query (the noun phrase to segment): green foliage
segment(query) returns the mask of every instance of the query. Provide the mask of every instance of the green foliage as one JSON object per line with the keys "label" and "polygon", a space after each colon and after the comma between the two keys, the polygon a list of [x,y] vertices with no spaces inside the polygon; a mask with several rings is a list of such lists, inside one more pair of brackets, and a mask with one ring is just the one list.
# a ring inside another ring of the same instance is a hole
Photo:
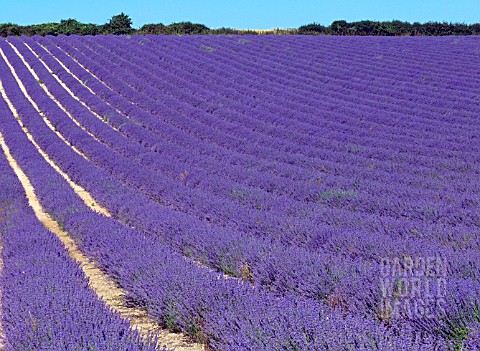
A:
{"label": "green foliage", "polygon": [[133,32],[132,25],[132,21],[130,17],[122,12],[118,15],[113,16],[108,23],[104,25],[104,34],[114,34],[116,35],[129,34]]}
{"label": "green foliage", "polygon": [[43,36],[48,35],[54,35],[54,36],[62,34],[67,35],[75,34],[80,35],[93,35],[100,34],[101,27],[94,24],[89,24],[81,23],[74,19],[68,19],[66,20],[61,20],[60,23],[46,23],[42,24],[21,26],[9,23],[5,24],[0,24],[0,36],[4,37],[11,36],[19,36],[23,35],[28,36],[39,35]]}
{"label": "green foliage", "polygon": [[4,24],[0,24],[0,36],[4,37],[11,36],[17,36],[21,35],[21,26],[14,24],[10,23],[6,23]]}
{"label": "green foliage", "polygon": [[214,29],[210,29],[209,34],[228,35],[241,35],[246,34],[251,35],[255,35],[259,34],[258,32],[251,30],[242,30],[230,28],[222,27],[223,28]]}
{"label": "green foliage", "polygon": [[343,35],[347,34],[349,25],[345,20],[338,20],[331,23],[330,30],[331,30],[333,34],[339,35]]}
{"label": "green foliage", "polygon": [[137,34],[148,35],[170,34],[168,28],[168,27],[161,23],[157,23],[159,24],[146,24],[141,27],[138,31]]}
{"label": "green foliage", "polygon": [[59,24],[57,29],[59,34],[72,35],[70,34],[85,35],[96,35],[100,33],[100,26],[93,24],[85,24],[78,21],[74,19],[68,19],[66,20],[61,20]]}
{"label": "green foliage", "polygon": [[225,35],[290,35],[294,34],[309,35],[339,35],[344,36],[349,35],[370,36],[433,36],[456,35],[480,35],[480,23],[471,24],[442,22],[412,23],[397,20],[380,22],[367,20],[352,22],[348,22],[344,20],[336,20],[329,26],[314,23],[303,25],[296,29],[277,29],[257,31],[253,30],[243,30],[224,27],[216,29],[211,29],[202,24],[189,22],[179,22],[168,25],[161,23],[146,24],[138,29],[132,28],[132,19],[123,12],[118,15],[113,16],[108,22],[102,25],[83,23],[71,18],[62,20],[58,23],[48,23],[22,26],[10,23],[0,24],[0,37],[10,36],[57,35],[92,35],[103,34],[126,35],[181,35],[202,34]]}
{"label": "green foliage", "polygon": [[168,26],[169,34],[181,35],[188,34],[208,34],[210,30],[209,28],[202,24],[200,24],[189,22],[179,22],[177,23],[173,23]]}
{"label": "green foliage", "polygon": [[476,35],[480,34],[480,24],[476,23],[471,25],[460,23],[434,22],[429,22],[422,24],[417,22],[413,23],[399,21],[397,20],[380,22],[367,20],[353,22],[349,22],[342,20],[333,21],[329,27],[325,27],[314,23],[299,27],[298,34],[304,34],[343,35],[372,36],[434,36],[457,35]]}
{"label": "green foliage", "polygon": [[173,23],[169,25],[165,25],[161,23],[155,24],[146,24],[139,29],[135,34],[148,35],[162,35],[160,34],[169,35],[179,35],[202,34],[210,34],[210,29],[204,25],[196,23],[188,22],[179,22],[177,23]]}
{"label": "green foliage", "polygon": [[58,28],[59,24],[57,23],[44,23],[46,24],[30,25],[22,27],[21,35],[25,35],[29,36],[38,35],[44,36],[49,35],[58,35]]}
{"label": "green foliage", "polygon": [[311,35],[326,34],[326,27],[323,26],[319,24],[313,23],[314,24],[303,25],[305,26],[300,26],[298,29],[298,34],[302,34],[303,35],[307,34]]}

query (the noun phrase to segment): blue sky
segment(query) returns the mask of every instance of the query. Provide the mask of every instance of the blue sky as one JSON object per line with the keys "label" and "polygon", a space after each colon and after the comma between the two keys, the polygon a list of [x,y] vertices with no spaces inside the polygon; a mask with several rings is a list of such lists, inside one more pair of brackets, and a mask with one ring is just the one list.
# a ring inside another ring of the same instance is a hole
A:
{"label": "blue sky", "polygon": [[480,22],[480,0],[403,0],[399,1],[385,0],[264,0],[205,0],[201,1],[185,0],[138,0],[134,1],[122,0],[16,0],[0,0],[0,23],[9,22],[20,24],[27,24],[49,22],[57,22],[61,19],[74,18],[80,21],[100,24],[104,23],[113,15],[123,11],[132,17],[134,27],[139,27],[146,23],[162,23],[167,24],[178,21],[189,21],[202,23],[213,28],[225,26],[237,28],[268,29],[276,27],[291,28],[313,22],[328,24],[337,19],[344,19],[351,21],[364,19],[379,20],[388,20],[395,19],[424,22],[431,20],[436,21],[463,22],[467,23]]}

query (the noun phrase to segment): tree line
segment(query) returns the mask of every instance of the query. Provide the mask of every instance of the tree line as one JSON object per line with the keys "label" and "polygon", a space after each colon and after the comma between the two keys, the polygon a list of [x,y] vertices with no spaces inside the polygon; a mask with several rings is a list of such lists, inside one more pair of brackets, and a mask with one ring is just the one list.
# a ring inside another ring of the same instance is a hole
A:
{"label": "tree line", "polygon": [[411,23],[397,20],[380,22],[367,20],[354,22],[349,22],[342,20],[335,21],[329,26],[324,26],[315,23],[302,26],[297,29],[297,34],[326,35],[357,35],[364,36],[368,35],[377,36],[440,36],[455,35],[459,36],[464,35],[480,35],[480,23],[470,24],[442,22],[431,22],[421,23],[417,22]]}
{"label": "tree line", "polygon": [[433,36],[456,35],[480,35],[480,23],[470,24],[441,22],[413,23],[398,21],[366,21],[349,22],[342,20],[334,21],[330,26],[325,26],[315,23],[305,25],[292,29],[277,29],[261,31],[249,30],[242,30],[230,28],[222,28],[212,29],[202,24],[187,22],[181,22],[165,25],[161,23],[155,24],[146,24],[137,29],[132,27],[132,19],[127,15],[122,13],[112,17],[107,23],[100,25],[89,23],[82,23],[74,19],[68,19],[57,22],[23,26],[10,23],[0,24],[0,36],[5,37],[10,36],[57,35],[64,34],[89,35],[112,34],[119,35],[138,34],[143,35],[147,34],[160,35],[217,34],[282,34],[291,35],[295,34],[304,35],[349,35],[398,36]]}

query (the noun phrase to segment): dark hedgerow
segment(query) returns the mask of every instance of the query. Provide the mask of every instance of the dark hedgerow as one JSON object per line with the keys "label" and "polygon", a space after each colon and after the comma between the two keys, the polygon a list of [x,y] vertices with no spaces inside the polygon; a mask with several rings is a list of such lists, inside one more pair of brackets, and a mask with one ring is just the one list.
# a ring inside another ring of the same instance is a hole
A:
{"label": "dark hedgerow", "polygon": [[303,25],[298,28],[265,30],[237,29],[226,27],[212,29],[203,24],[188,22],[190,21],[172,23],[168,25],[161,23],[146,24],[137,29],[133,28],[131,18],[123,12],[118,15],[113,16],[108,22],[102,25],[87,23],[82,23],[73,18],[62,20],[58,23],[48,23],[23,26],[11,23],[0,23],[0,37],[14,36],[55,35],[91,35],[106,34],[125,35],[129,34],[148,35],[184,35],[201,34],[224,35],[254,35],[258,34],[269,35],[290,35],[294,34],[307,35],[376,36],[413,36],[480,35],[480,23],[471,24],[440,22],[413,23],[396,20],[382,22],[367,20],[348,22],[344,20],[337,20],[326,26],[314,22],[309,24]]}

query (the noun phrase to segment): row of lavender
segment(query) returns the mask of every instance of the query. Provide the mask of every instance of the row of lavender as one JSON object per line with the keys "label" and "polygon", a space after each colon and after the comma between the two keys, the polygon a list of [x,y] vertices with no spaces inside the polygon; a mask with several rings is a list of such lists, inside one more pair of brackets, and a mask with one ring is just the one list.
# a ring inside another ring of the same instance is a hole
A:
{"label": "row of lavender", "polygon": [[[471,274],[468,276],[477,279],[479,273],[474,273],[467,267],[471,266],[471,263],[467,263],[465,266],[465,263],[455,262],[454,265],[460,264],[456,267],[463,267],[459,270],[461,271],[453,269],[458,273],[454,273],[454,276],[458,276],[467,277],[464,272],[466,268]],[[436,248],[435,245],[426,245],[430,247],[427,250],[421,249],[415,252],[415,255],[419,255],[423,252],[424,255],[427,252],[434,252],[439,253],[443,251],[441,247],[445,244],[443,242],[439,245],[439,248]],[[478,260],[476,251],[470,252],[467,251],[463,253],[467,255],[469,262],[475,262]],[[476,145],[471,143],[466,146],[465,141],[469,139],[462,140],[463,141],[464,145],[460,144],[458,145],[462,146],[464,150],[466,147],[471,148]],[[476,228],[472,228],[471,224],[466,226],[466,227],[462,228],[462,231],[468,230],[469,231],[476,230]],[[441,238],[441,237],[445,232],[449,232],[448,235],[451,235],[452,228],[447,228],[447,230],[443,232],[440,236],[440,240],[445,241],[445,238]],[[451,257],[450,261],[458,260],[457,258],[457,254],[453,253],[448,257]],[[456,193],[458,193],[459,189],[453,189],[455,190],[446,196],[455,196]],[[465,219],[460,216],[453,214],[452,217],[460,218],[461,222],[465,222]],[[471,202],[469,206],[474,206],[478,201],[469,199]],[[474,157],[468,161],[475,165],[477,163]],[[166,89],[162,91],[173,92],[171,91],[175,92],[179,89],[172,89],[166,90]],[[462,190],[464,191],[463,187],[465,183],[466,185],[465,179],[461,179],[464,181],[460,185]],[[142,58],[144,59],[148,53],[142,52]],[[464,153],[464,157],[468,160],[469,154],[468,153]],[[404,250],[406,245],[397,246],[403,250]],[[129,57],[124,52],[122,57]],[[477,212],[473,212],[473,216],[477,216]],[[476,217],[474,217],[474,223],[477,223]],[[145,87],[143,85],[142,90],[145,91]],[[413,254],[413,252],[410,248],[410,254]],[[470,236],[474,237],[475,233]],[[475,168],[473,173],[475,175]],[[103,56],[107,56],[104,53]],[[127,71],[131,71],[131,68]],[[146,77],[144,80],[148,80]],[[130,83],[133,80],[129,80]],[[374,255],[378,257],[380,255]],[[342,252],[341,248],[339,251]],[[371,250],[369,253],[372,254]],[[398,243],[395,243],[393,246]],[[451,155],[448,157],[452,157]],[[437,157],[437,155],[434,156]],[[419,194],[416,195],[419,196]],[[122,67],[125,68],[127,67]],[[478,234],[478,229],[477,232]],[[464,239],[459,239],[462,240]],[[418,240],[417,243],[418,245]]]}
{"label": "row of lavender", "polygon": [[[119,179],[123,180],[126,184],[128,184],[130,183],[134,187],[135,187],[135,183],[132,184],[132,183],[131,179],[135,179],[131,177],[130,178],[126,178],[124,175],[120,175]],[[85,150],[89,157],[96,157],[100,157],[100,153],[98,156],[93,155],[91,150],[94,150],[92,149],[85,148],[82,150]],[[459,264],[454,270],[456,274],[460,273],[457,270],[458,268],[467,266],[468,268],[468,263],[464,262],[466,263]],[[288,271],[290,269],[291,271],[291,268],[286,267],[281,269],[278,269],[278,267],[271,267],[267,266],[267,268],[271,270],[273,268],[273,269],[277,269],[284,274],[286,274],[282,272],[282,269],[284,269]],[[69,139],[73,142],[71,143],[75,143],[79,145],[82,144],[78,141],[80,140],[84,141],[84,139],[79,139],[75,140],[74,136]],[[109,137],[106,137],[106,134],[103,135],[103,139],[107,145],[109,142],[111,146],[111,144],[109,140]],[[355,233],[351,233],[346,235],[346,238],[352,237],[359,236],[359,234],[355,235]],[[50,107],[49,109],[47,106],[46,110],[52,111],[52,115],[48,115],[53,118],[53,113],[54,109]],[[49,87],[54,86],[53,80],[52,82],[49,82],[45,81]],[[340,247],[336,247],[333,249],[338,250],[341,252],[344,251],[341,246]],[[255,259],[250,261],[254,266],[258,264]],[[292,281],[294,282],[300,279],[301,275],[294,277],[297,278]],[[260,278],[262,272],[258,273],[253,275],[257,278],[260,274]],[[281,281],[277,283],[280,287],[285,283]],[[22,80],[28,80],[26,75],[24,76],[22,76]],[[83,124],[87,124],[88,125],[87,119],[86,119],[82,121]],[[68,127],[71,129],[75,129],[76,127],[72,125]],[[403,248],[401,247],[405,248],[405,244],[403,245],[398,246],[396,247]],[[197,204],[198,203],[194,202],[193,201],[192,206],[196,206]],[[67,132],[68,129],[62,129],[62,132]],[[272,273],[267,271],[267,272],[263,273],[266,275]],[[97,161],[97,164],[99,165],[103,162]],[[417,253],[425,253],[425,251],[421,251],[421,250]],[[32,87],[35,85],[34,82],[31,82]],[[412,240],[412,245],[414,244],[418,244],[417,242],[413,242]],[[390,247],[395,247],[395,245],[387,245]],[[148,192],[152,189],[147,188],[147,191],[145,192]],[[197,245],[202,243],[202,241],[198,241],[197,243],[199,243]],[[380,250],[380,252],[384,252],[382,247]],[[56,127],[60,129],[59,125],[56,124]],[[375,238],[372,238],[371,241],[374,242]],[[71,108],[70,105],[67,104],[69,109]],[[115,169],[113,169],[113,173],[117,172],[115,170]],[[322,295],[323,293],[324,295],[324,291],[320,291]],[[435,248],[433,248],[432,251],[435,252]],[[55,95],[59,96],[62,94],[56,94]],[[73,110],[72,108],[72,111],[76,111],[77,112],[79,110]],[[240,240],[241,238],[240,236],[239,242],[244,240]],[[371,255],[371,251],[370,253],[366,252],[366,253]],[[91,119],[93,119],[93,116],[90,116]],[[204,242],[205,245],[205,239],[202,239]],[[350,273],[348,273],[345,275],[350,275]],[[245,217],[248,218],[249,214]],[[67,118],[65,115],[63,118]],[[188,238],[188,240],[191,240],[191,238]],[[214,246],[215,244],[216,243],[211,244]],[[206,248],[206,249],[208,253],[208,248]],[[60,121],[58,119],[59,123],[60,125]],[[99,160],[101,159],[97,158],[97,160]],[[242,259],[246,256],[243,256]],[[60,111],[56,111],[54,112],[58,112]],[[113,133],[114,134],[109,134],[111,135],[115,134]],[[247,251],[246,249],[244,252]],[[218,261],[218,258],[214,258],[217,259]],[[13,54],[12,58],[14,56]],[[18,69],[20,67],[19,65]],[[43,105],[41,106],[46,106],[44,105]],[[74,114],[77,115],[77,113]],[[121,128],[122,130],[124,129],[122,128]],[[136,184],[141,184],[139,183],[138,183]],[[334,243],[333,241],[332,245]],[[455,257],[453,256],[452,256],[450,257]],[[316,261],[314,262],[319,262],[317,261]],[[341,274],[339,275],[344,275],[342,274]],[[232,219],[231,217],[230,220]],[[289,264],[291,263],[290,261]]]}
{"label": "row of lavender", "polygon": [[[462,267],[465,265],[463,264],[459,265]],[[432,251],[435,251],[433,248]]]}
{"label": "row of lavender", "polygon": [[[230,73],[230,70],[225,74],[233,76],[237,73],[236,72]],[[299,104],[293,107],[297,108],[301,108],[301,105]],[[305,104],[305,101],[309,101],[309,100],[304,98],[304,102],[303,100],[302,103]],[[294,80],[293,81],[293,83],[297,83],[298,84],[295,80],[291,79],[287,80],[290,81]],[[379,148],[382,148],[383,146],[384,145],[379,145]],[[181,56],[180,57],[183,61],[184,57]],[[206,60],[202,60],[204,63],[205,66],[205,61],[208,61]],[[239,97],[234,95],[233,97],[235,98]],[[278,103],[282,104],[281,103],[281,100],[279,100]],[[355,140],[355,137],[352,136],[352,139]],[[200,62],[200,61],[196,62],[194,63],[196,64]],[[183,66],[179,66],[180,70],[182,67]],[[290,104],[293,102],[289,101],[289,105]],[[245,100],[241,102],[245,102],[248,100]],[[167,56],[169,60],[171,58]],[[217,79],[219,79],[222,77],[218,78],[217,76]],[[342,96],[342,94],[338,94],[341,96]],[[301,115],[303,119],[304,116]],[[216,74],[218,71],[217,72],[214,71]],[[279,87],[280,88],[282,85],[279,86]],[[258,97],[262,97],[261,95]],[[240,84],[241,82],[237,83]],[[271,85],[270,83],[269,87]],[[405,133],[405,131],[402,132]],[[192,49],[191,47],[190,50]],[[208,74],[207,77],[208,79]],[[328,90],[327,93],[328,95]],[[323,123],[323,118],[322,121]],[[123,44],[125,44],[124,42]],[[175,49],[177,49],[176,47]],[[144,60],[143,62],[145,62]],[[252,84],[251,82],[250,84]],[[312,95],[311,93],[310,95]],[[364,98],[363,100],[365,100]],[[274,101],[276,102],[278,101]],[[345,102],[344,100],[343,102]],[[127,44],[128,46],[128,43]],[[238,59],[237,60],[238,62]],[[158,63],[158,60],[157,61]],[[185,67],[185,64],[184,65]],[[242,92],[243,94],[243,91]],[[311,102],[311,99],[310,100]],[[365,102],[364,103],[365,105]],[[358,104],[357,105],[358,107]],[[310,118],[311,120],[311,117]]]}
{"label": "row of lavender", "polygon": [[[473,203],[476,203],[476,200],[469,198],[471,199],[464,199],[463,203],[466,204],[470,203],[471,204],[466,206],[470,206],[475,204]],[[445,197],[452,197],[449,195],[453,195],[455,193],[450,193],[452,194],[447,194],[443,196]],[[419,197],[420,197],[424,194],[418,194],[417,192],[416,196]],[[455,218],[458,217],[460,217],[454,214],[454,215],[450,216]],[[392,194],[396,193],[394,191],[390,191],[391,195]],[[406,214],[402,213],[400,214],[403,216]],[[469,184],[468,182],[464,182],[465,184]],[[437,196],[438,196],[438,194],[434,194]],[[474,182],[469,182],[472,183],[476,183]],[[474,213],[473,215],[475,215]],[[463,207],[463,204],[462,205]],[[449,209],[450,211],[450,208]]]}
{"label": "row of lavender", "polygon": [[[470,256],[470,259],[474,257],[473,256],[475,256],[475,254],[472,256]],[[435,250],[436,249],[432,248],[432,251],[435,252]],[[477,276],[477,274],[474,274],[474,276]],[[452,256],[455,257],[455,256],[456,255]],[[475,258],[474,261],[476,261]],[[473,161],[475,161],[474,159]],[[468,264],[467,265],[468,267]]]}
{"label": "row of lavender", "polygon": [[[22,81],[26,84],[27,90],[54,125],[71,143],[88,156],[92,163],[88,162],[60,141],[53,132],[42,122],[33,124],[22,116],[22,120],[39,144],[70,177],[92,193],[102,204],[108,208],[114,217],[125,223],[151,234],[194,258],[221,270],[240,276],[243,268],[248,264],[256,280],[271,289],[283,293],[293,289],[298,290],[308,297],[328,295],[332,288],[331,281],[348,272],[351,277],[355,270],[353,261],[348,269],[344,261],[331,255],[312,254],[307,251],[283,245],[275,245],[269,240],[247,236],[237,231],[226,231],[171,209],[149,199],[143,194],[128,187],[129,183],[124,184],[115,178],[131,179],[138,174],[138,166],[132,166],[129,160],[114,153],[104,145],[97,142],[76,126],[64,113],[44,92],[20,60],[6,44],[3,48],[9,57]],[[42,66],[37,64],[35,68],[39,73],[41,78],[56,96],[61,96],[62,89],[49,74],[42,74]],[[72,98],[66,106],[79,118],[83,117],[81,111],[75,109],[75,102]],[[54,151],[50,139],[57,139],[62,147]],[[93,172],[102,172],[103,177],[92,177]],[[99,123],[105,132],[109,132],[109,126]],[[341,265],[341,273],[330,273],[338,270]],[[127,139],[124,143],[124,148],[129,145]],[[151,175],[152,181],[158,178]],[[284,259],[287,254],[290,260]],[[300,282],[303,276],[305,283]],[[261,259],[268,256],[269,260]]]}
{"label": "row of lavender", "polygon": [[[56,350],[75,349],[140,351],[155,350],[154,346],[142,342],[138,334],[130,329],[129,323],[114,313],[89,289],[87,280],[78,266],[69,258],[63,245],[52,233],[48,232],[36,218],[33,211],[29,206],[23,189],[2,153],[0,160],[0,214],[1,254],[3,263],[1,279],[2,301],[1,316],[4,335],[5,350]],[[8,115],[3,98],[0,102],[0,111],[3,119]],[[37,171],[32,164],[31,171]]]}
{"label": "row of lavender", "polygon": [[[161,167],[159,166],[158,165],[155,169],[156,171],[161,170]],[[111,146],[111,142],[108,140],[106,140],[107,144],[109,141]],[[153,162],[149,160],[150,165]],[[262,195],[263,196],[265,196],[264,192]],[[117,146],[117,150],[118,148],[120,146]],[[279,206],[275,206],[273,207],[278,207]],[[337,216],[338,219],[338,214],[336,214]],[[89,101],[91,100],[87,100],[85,101]],[[122,122],[122,124],[124,123],[126,122]],[[98,137],[98,133],[97,131],[97,135]],[[241,194],[239,195],[243,195],[245,194]],[[218,179],[213,178],[216,180]],[[408,228],[411,229],[412,227]],[[98,111],[101,112],[101,111],[102,110]],[[123,127],[122,130],[124,130]],[[127,130],[129,129],[127,128],[126,128]],[[102,139],[101,136],[100,139]],[[172,148],[168,149],[171,150],[171,149]],[[240,193],[242,192],[240,191],[239,191]],[[164,193],[163,193],[164,195],[166,194]],[[275,204],[278,205],[278,204],[279,203]],[[247,218],[249,217],[247,216],[246,216]],[[298,233],[297,231],[296,235]],[[91,129],[90,131],[92,131]],[[168,157],[167,155],[166,157]],[[164,167],[166,167],[165,165]],[[172,184],[171,182],[170,184]],[[274,206],[270,206],[272,207]],[[77,94],[77,91],[76,92]],[[151,189],[150,190],[151,192]]]}
{"label": "row of lavender", "polygon": [[[162,219],[166,225],[148,218],[159,214],[162,208],[154,205],[136,195],[138,203],[142,203],[143,208],[151,209],[151,214],[146,211],[141,216],[143,221],[139,222],[136,217],[123,213],[115,215],[117,208],[109,205],[114,215],[123,220],[128,216],[136,227],[156,233],[162,239],[200,260],[226,272],[240,274],[246,262],[252,271],[254,282],[264,285],[277,292],[286,293],[291,292],[308,297],[331,300],[338,299],[343,303],[348,301],[350,309],[365,309],[366,305],[373,304],[373,312],[378,314],[377,295],[380,291],[378,281],[373,278],[377,276],[377,266],[372,266],[375,262],[347,259],[328,254],[311,253],[290,248],[279,247],[257,239],[244,237],[237,233],[208,230],[204,232],[192,228],[192,223],[200,227],[202,224],[170,212],[169,216],[173,221]],[[93,159],[98,158],[97,165],[109,165],[109,150],[101,147],[91,140],[94,147],[90,148],[83,138],[71,136],[75,127],[67,117],[61,122],[62,111],[53,109],[43,108],[47,115],[53,122],[57,129],[65,134],[69,140]],[[471,301],[464,301],[466,285],[463,280],[454,280],[449,287],[449,291],[453,295],[452,302],[462,302],[460,310],[450,307],[449,316],[454,319],[465,308],[471,307]],[[439,246],[435,247],[425,241],[422,247],[418,240],[411,244],[415,251],[411,250],[411,254],[420,255],[426,252],[442,252],[450,258],[454,257],[454,253]],[[71,173],[72,177],[80,182],[101,200],[106,197],[78,174]],[[469,265],[471,261],[459,261],[452,266],[451,271],[456,277]],[[54,79],[47,74],[41,78],[54,91],[55,84]],[[386,242],[390,248],[401,250],[396,253],[400,255],[405,246]],[[118,167],[117,174],[129,167],[124,164]],[[378,247],[377,257],[384,255],[384,248]],[[84,160],[77,156],[86,165],[82,167],[85,174],[90,173]],[[177,236],[172,236],[167,228],[174,228]],[[28,75],[22,76],[22,80],[28,81]],[[61,124],[67,124],[68,128],[63,128]],[[41,87],[35,89],[41,94]],[[114,162],[120,162],[117,155]],[[109,204],[116,204],[110,198]],[[32,83],[32,92],[36,84]],[[40,72],[42,67],[35,67]],[[379,239],[372,237],[372,242]],[[372,255],[371,249],[367,254]],[[95,156],[95,149],[99,150]],[[126,201],[125,206],[131,204]],[[131,209],[136,208],[133,203]],[[74,115],[80,116],[81,112]]]}
{"label": "row of lavender", "polygon": [[[400,201],[390,194],[396,194],[399,192],[392,186],[381,186],[382,183],[377,181],[372,184],[369,182],[366,184],[372,188],[368,189],[360,188],[358,192],[353,181],[343,176],[344,180],[343,181],[341,175],[335,174],[335,178],[325,181],[321,192],[320,190],[313,193],[317,195],[313,198],[334,206],[339,203],[349,209],[354,209],[354,211],[367,211],[380,212],[384,217],[385,214],[389,215],[405,217],[409,217],[413,216],[410,212],[414,213],[414,219],[427,217],[427,220],[441,221],[445,220],[459,222],[454,218],[459,216],[457,215],[447,215],[445,214],[450,213],[463,206],[468,206],[464,211],[468,216],[473,216],[472,221],[477,221],[475,214],[472,214],[468,204],[474,203],[478,200],[469,196],[468,198],[461,199],[454,203],[450,203],[447,201],[443,201],[439,204],[434,202],[433,198],[440,192],[443,197],[452,199],[452,193],[443,194],[447,188],[438,181],[435,184],[437,192],[435,193],[431,192],[426,194],[418,191],[408,191],[409,187],[404,188],[408,190],[401,190],[410,192],[409,196],[414,200],[420,198],[427,198],[428,202],[424,200],[421,200],[425,202],[420,204],[413,202],[403,203],[407,200],[402,196]],[[381,198],[386,196],[388,200],[384,200],[388,205],[388,207],[379,202],[383,200],[372,201],[368,202],[367,199],[373,195],[375,195]],[[412,179],[407,178],[406,181],[414,184],[421,183],[421,182],[418,176],[416,178]],[[340,174],[344,171],[343,173],[347,174],[352,172],[352,168],[348,171],[340,170]],[[338,189],[332,189],[332,183],[336,183],[338,185]],[[400,182],[403,177],[401,173],[396,175]],[[464,184],[477,184],[474,182],[469,182],[462,179]],[[324,181],[325,175],[315,179]],[[377,194],[371,194],[372,189],[376,189]],[[347,181],[350,190],[343,190],[347,185]],[[363,180],[362,173],[357,181]],[[127,82],[131,83],[132,81],[131,77],[129,77]],[[375,168],[375,159],[371,162]],[[338,197],[342,197],[342,201],[338,201]],[[142,91],[146,90],[143,86]],[[350,157],[345,160],[347,161],[352,157]],[[399,205],[404,208],[398,208]],[[323,163],[321,166],[326,167]],[[162,111],[162,119],[163,117],[163,109]],[[457,190],[453,188],[453,192]],[[461,204],[461,206],[457,206],[455,205]],[[311,193],[309,198],[312,198]],[[362,200],[362,203],[357,203]],[[393,204],[395,207],[391,208]],[[412,207],[414,209],[409,211]],[[362,184],[364,188],[366,186]],[[431,218],[428,218],[429,214]]]}
{"label": "row of lavender", "polygon": [[[410,227],[410,229],[414,228],[412,227],[414,226]],[[151,191],[151,189],[148,190]]]}
{"label": "row of lavender", "polygon": [[[305,350],[327,349],[338,350],[348,345],[356,345],[364,349],[389,349],[393,347],[409,349],[429,349],[434,341],[429,338],[413,337],[411,333],[400,333],[358,316],[344,317],[342,312],[328,310],[313,301],[289,297],[279,298],[258,288],[229,279],[219,279],[217,274],[184,259],[154,239],[127,227],[114,220],[99,215],[89,210],[73,192],[59,174],[47,164],[29,141],[16,120],[2,100],[2,120],[0,127],[13,154],[30,178],[43,205],[79,243],[83,251],[93,258],[128,291],[131,302],[147,308],[150,314],[160,322],[172,328],[179,328],[192,335],[207,340],[215,350],[247,350],[293,348]],[[47,146],[46,151],[54,155],[57,148],[65,152],[64,159],[73,164],[77,163],[77,159],[69,157],[64,144],[55,136],[49,136],[46,129],[39,133],[42,123],[41,118],[27,101],[16,84],[6,65],[2,62],[0,66],[0,74],[8,96],[14,102],[23,123],[33,130],[37,140]],[[91,180],[116,185],[114,181],[100,171],[87,167]],[[131,201],[127,190],[125,201]],[[51,336],[56,337],[57,333],[51,332]],[[118,190],[123,190],[120,184]]]}
{"label": "row of lavender", "polygon": [[[130,80],[129,79],[129,84],[133,84],[131,82],[133,81]],[[141,89],[144,91],[146,91],[146,89],[144,88]],[[243,128],[241,127],[243,126],[238,126],[239,129]],[[114,72],[112,71],[114,70],[110,70],[110,73]],[[330,157],[330,159],[334,159],[334,157]],[[121,68],[125,68],[127,67],[123,67]],[[295,131],[291,132],[291,133],[295,133],[293,132]],[[384,192],[387,193],[387,191]],[[246,123],[245,121],[244,124]],[[322,147],[324,146],[323,144]],[[130,76],[129,78],[131,78]],[[136,80],[132,80],[134,81]],[[255,140],[257,140],[256,138]],[[334,140],[333,142],[335,142]],[[143,56],[143,53],[142,54]],[[138,82],[138,79],[137,80]],[[148,80],[148,79],[147,78],[147,80]],[[158,96],[158,95],[157,94],[157,96]],[[223,104],[223,101],[222,102]],[[178,123],[178,122],[177,121],[177,123]],[[193,122],[192,121],[192,123],[193,123]],[[187,124],[186,123],[186,125],[187,125]],[[331,141],[331,143],[332,143],[332,142]],[[390,156],[391,156],[391,155],[390,154]],[[353,161],[354,161],[354,160],[353,159]],[[324,164],[324,166],[325,166],[325,165]],[[345,172],[344,171],[344,173],[345,173]],[[347,172],[347,174],[348,174],[348,173]],[[337,176],[338,178],[338,175]],[[344,178],[345,178],[345,177],[344,176]]]}

